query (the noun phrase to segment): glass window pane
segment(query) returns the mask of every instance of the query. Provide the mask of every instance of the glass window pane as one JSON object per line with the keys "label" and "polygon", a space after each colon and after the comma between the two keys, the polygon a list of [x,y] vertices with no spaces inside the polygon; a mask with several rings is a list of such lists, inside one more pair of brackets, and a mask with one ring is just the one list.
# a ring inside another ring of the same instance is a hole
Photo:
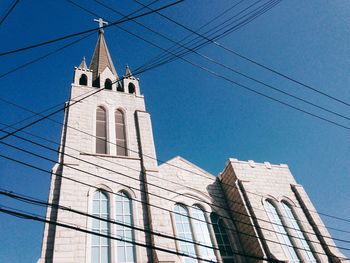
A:
{"label": "glass window pane", "polygon": [[97,247],[92,247],[92,263],[98,263],[99,261],[99,248]]}
{"label": "glass window pane", "polygon": [[[132,217],[132,200],[123,192],[119,192],[116,197],[116,215],[115,215],[117,222],[121,222],[125,224],[131,225],[133,224]],[[117,255],[118,263],[124,263],[135,262],[135,258],[134,251],[135,249],[133,244],[127,242],[117,241]],[[129,241],[133,241],[133,229],[125,226],[117,225],[116,228],[116,233],[118,237],[124,240]]]}
{"label": "glass window pane", "polygon": [[295,236],[297,237],[299,244],[299,246],[303,249],[302,252],[307,260],[309,261],[307,262],[316,262],[316,260],[308,243],[306,240],[304,233],[301,230],[299,224],[294,216],[293,212],[290,206],[283,202],[282,203],[282,207],[287,217],[286,218],[289,222],[296,234]]}
{"label": "glass window pane", "polygon": [[[109,263],[109,242],[107,238],[102,237],[95,235],[91,235],[91,242],[92,250],[91,255],[92,263]],[[104,193],[100,191],[95,191],[93,198],[93,208],[92,215],[102,218],[108,218],[108,212],[109,214],[108,205],[108,196],[104,194]],[[104,234],[108,234],[109,230],[109,226],[108,222],[97,219],[92,219],[92,228],[95,232]]]}
{"label": "glass window pane", "polygon": [[231,245],[228,237],[226,229],[222,220],[216,213],[211,213],[210,217],[212,222],[213,227],[217,243],[218,244],[220,253],[223,258],[224,262],[233,262],[234,257],[233,256]]}
{"label": "glass window pane", "polygon": [[300,261],[293,246],[285,228],[279,216],[275,207],[271,202],[265,200],[264,205],[266,210],[269,218],[272,224],[278,238],[280,242],[284,252],[288,259],[292,262],[300,262]]}
{"label": "glass window pane", "polygon": [[[190,225],[189,217],[187,209],[181,205],[177,204],[175,207],[174,212],[175,223],[176,229],[176,236],[179,238],[188,240],[190,242],[181,241],[177,241],[179,242],[180,252],[188,254],[193,256],[197,256],[195,252],[195,248],[193,243],[194,241],[191,228]],[[186,257],[182,258],[184,262],[196,262],[196,260]],[[175,214],[178,213],[180,214]]]}

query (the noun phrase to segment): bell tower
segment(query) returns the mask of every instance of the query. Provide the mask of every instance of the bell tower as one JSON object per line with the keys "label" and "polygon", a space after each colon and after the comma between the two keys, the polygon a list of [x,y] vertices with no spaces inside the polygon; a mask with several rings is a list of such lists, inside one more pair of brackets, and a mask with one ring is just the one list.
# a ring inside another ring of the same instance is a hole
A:
{"label": "bell tower", "polygon": [[[139,80],[134,76],[127,65],[124,75],[119,77],[106,43],[103,28],[105,23],[102,19],[98,19],[100,26],[97,42],[89,68],[84,57],[79,67],[75,67],[69,100],[66,104],[58,160],[52,170],[49,198],[50,203],[82,212],[81,214],[55,207],[47,207],[47,219],[59,223],[64,223],[85,230],[117,238],[108,238],[81,231],[69,229],[56,224],[45,224],[40,263],[57,262],[149,262],[152,257],[150,250],[145,247],[133,245],[136,241],[146,245],[151,243],[151,237],[144,231],[138,231],[127,226],[136,226],[143,230],[149,228],[149,213],[147,203],[146,174],[150,171],[156,174],[158,170],[150,116],[145,107],[144,98],[140,91]],[[83,97],[87,97],[78,103],[73,102]]]}

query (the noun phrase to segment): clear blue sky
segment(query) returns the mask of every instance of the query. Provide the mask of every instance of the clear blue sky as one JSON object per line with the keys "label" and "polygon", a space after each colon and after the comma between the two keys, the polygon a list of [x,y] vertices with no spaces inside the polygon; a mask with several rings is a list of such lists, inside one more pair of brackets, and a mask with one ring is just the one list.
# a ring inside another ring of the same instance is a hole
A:
{"label": "clear blue sky", "polygon": [[[260,162],[287,163],[298,182],[304,186],[315,206],[321,212],[350,219],[350,204],[349,131],[321,121],[241,89],[181,61],[177,61],[140,75],[141,91],[145,95],[147,110],[152,114],[153,128],[158,158],[164,160],[180,155],[216,175],[221,171],[229,157]],[[350,11],[350,1],[290,1],[284,0],[269,12],[219,41],[236,51],[345,101],[350,102],[349,84],[350,80],[350,22],[348,18]],[[78,66],[83,56],[90,62],[97,36],[95,35],[35,64],[0,79],[0,97],[17,103],[35,111],[40,111],[68,99],[74,66]],[[12,13],[0,27],[0,52],[6,51],[94,27],[93,16],[87,14],[65,1],[32,1],[22,0]],[[43,228],[42,224],[14,218],[0,214],[0,262],[35,262],[39,258]],[[279,88],[350,117],[350,107],[332,101],[248,63],[210,44],[200,51],[219,61]],[[108,45],[118,71],[121,76],[127,63],[132,69],[138,67],[157,54],[159,50],[111,26],[105,33]],[[48,196],[50,179],[48,175],[15,164],[8,161],[0,160],[0,187],[44,199]],[[194,29],[198,27],[237,1],[187,0],[163,13]],[[292,100],[207,62],[191,53],[187,58],[260,91],[348,126],[350,122]],[[63,45],[69,42],[63,42],[0,58],[0,74]],[[188,35],[186,31],[168,22],[154,14],[138,20],[176,40]],[[0,102],[0,122],[11,124],[31,114]],[[58,142],[61,126],[45,121],[27,130]],[[164,47],[169,47],[171,43],[128,22],[124,27]],[[1,153],[32,162],[47,170],[51,169],[52,163],[29,157],[0,145]],[[111,20],[117,20],[119,17],[90,0],[78,2]],[[103,1],[124,13],[129,13],[139,7],[134,1]],[[45,209],[26,205],[19,205],[0,196],[0,203],[44,215]],[[5,140],[55,159],[54,154],[13,139]],[[350,223],[322,217],[327,225],[349,231]],[[219,22],[238,12],[254,1],[247,0],[225,16]],[[350,234],[330,231],[334,237],[350,240]],[[13,1],[2,1],[0,12],[1,17]],[[338,242],[338,246],[350,248],[349,244]],[[60,113],[54,118],[62,122],[63,117]],[[169,2],[161,0],[158,6]],[[350,257],[349,251],[343,252]]]}

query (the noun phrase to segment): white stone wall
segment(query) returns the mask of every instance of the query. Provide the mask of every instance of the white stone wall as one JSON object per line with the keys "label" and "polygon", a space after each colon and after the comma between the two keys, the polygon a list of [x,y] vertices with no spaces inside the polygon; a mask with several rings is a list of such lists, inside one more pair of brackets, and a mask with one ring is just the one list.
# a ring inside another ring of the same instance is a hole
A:
{"label": "white stone wall", "polygon": [[[308,198],[305,191],[301,191],[301,199],[298,199],[293,188],[295,187],[300,188],[289,170],[287,165],[272,165],[268,162],[262,163],[239,161],[235,159],[230,159],[221,176],[226,195],[232,211],[234,218],[241,223],[238,224],[241,235],[242,244],[247,252],[262,256],[264,254],[279,260],[286,260],[286,257],[280,244],[263,204],[266,199],[270,199],[281,212],[282,210],[281,204],[282,200],[291,204],[303,231],[316,259],[320,262],[330,262],[321,243],[304,211],[301,207],[300,200],[305,200],[309,207],[315,211]],[[292,243],[296,250],[299,257],[303,259],[303,250],[297,240],[297,238],[291,237]],[[287,227],[288,236],[296,236],[292,226],[288,224],[288,221],[282,211],[281,217],[283,222]],[[339,251],[333,247],[332,250],[334,254],[333,261],[338,263]],[[317,228],[325,229],[321,220],[317,218]],[[323,231],[322,234],[329,237],[328,232]],[[335,245],[330,241],[326,246],[331,245]],[[240,203],[235,202],[241,199]],[[260,240],[253,237],[260,237]]]}

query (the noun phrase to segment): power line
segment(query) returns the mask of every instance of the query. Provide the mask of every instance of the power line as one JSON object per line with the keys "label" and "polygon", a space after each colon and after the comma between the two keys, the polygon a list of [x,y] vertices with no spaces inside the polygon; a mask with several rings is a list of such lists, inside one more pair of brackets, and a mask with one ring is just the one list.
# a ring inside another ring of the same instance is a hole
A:
{"label": "power line", "polygon": [[184,1],[185,0],[179,0],[175,2],[174,2],[148,12],[147,12],[127,18],[116,21],[102,27],[94,28],[67,35],[53,39],[42,42],[24,47],[4,52],[0,53],[0,56],[3,56],[11,54],[16,53],[35,48],[42,46],[60,41],[74,37],[88,33],[97,31],[101,29],[102,28],[106,28],[115,25],[130,21],[131,20],[145,16],[153,13],[170,7],[178,4]]}
{"label": "power line", "polygon": [[[265,69],[291,81],[303,87],[318,93],[340,103],[350,107],[350,103],[347,102],[317,89],[293,78],[270,67],[264,65],[237,52],[221,44],[214,40],[210,39],[203,35],[190,28],[163,14],[159,12],[155,12],[159,15],[169,21],[170,21],[175,24],[208,41],[225,50],[237,56],[258,66]],[[132,0],[143,6],[145,5],[138,0]],[[152,8],[148,7],[146,7],[147,9],[152,10]]]}
{"label": "power line", "polygon": [[19,2],[19,0],[15,0],[11,7],[9,9],[5,14],[3,18],[2,18],[0,22],[0,27],[6,19],[11,13]]}
{"label": "power line", "polygon": [[80,42],[81,41],[93,35],[96,32],[92,32],[86,36],[84,36],[63,46],[58,48],[43,55],[34,59],[29,61],[10,70],[1,74],[0,75],[0,79],[4,77],[21,69],[31,65],[44,59],[69,47]]}
{"label": "power line", "polygon": [[131,224],[127,224],[119,221],[101,217],[74,209],[73,208],[60,205],[51,203],[35,198],[28,196],[23,195],[4,189],[0,188],[0,194],[8,197],[14,199],[31,204],[46,207],[50,207],[63,210],[94,219],[117,225],[135,230],[140,231],[157,236],[166,238],[178,241],[189,243],[203,247],[212,249],[219,250],[219,248],[213,246],[209,246],[195,241],[192,241],[174,236],[160,232],[151,230],[137,226],[133,223]]}
{"label": "power line", "polygon": [[[330,113],[347,120],[350,120],[350,118],[348,117],[326,108],[318,105],[307,100],[294,95],[288,92],[282,90],[264,82],[252,77],[237,70],[231,67],[217,61],[213,59],[208,56],[203,54],[176,41],[168,37],[163,34],[158,32],[147,26],[141,23],[134,20],[131,22],[133,22],[142,27],[156,34],[181,47],[186,49],[191,52],[196,54],[201,57],[213,63],[231,71],[246,78],[251,80],[264,86],[268,88],[278,92],[295,99],[312,106]],[[104,4],[103,5],[104,7],[120,15],[124,14]],[[99,2],[100,1],[96,0],[95,1],[99,3]]]}
{"label": "power line", "polygon": [[[175,202],[168,198],[163,197],[159,195],[150,193],[140,189],[103,177],[90,172],[85,171],[71,166],[66,164],[60,163],[61,165],[69,167],[71,169],[103,179],[135,190],[161,198],[171,202]],[[55,173],[50,173],[50,172],[38,167],[0,154],[0,157],[7,159],[38,170],[46,173],[53,174],[60,177],[80,184],[89,186],[94,188],[99,189],[98,187],[92,185],[72,178],[66,177],[61,174]],[[10,146],[12,147],[30,154],[43,159],[56,163],[57,162],[42,156],[23,149],[21,149],[15,146]],[[155,207],[159,209],[173,213],[175,212],[156,205],[152,205],[140,200],[135,200],[135,201],[143,203],[149,206]],[[236,223],[240,223],[245,224],[252,226],[247,223],[242,221],[234,220],[221,215],[221,217],[231,220]],[[276,231],[265,228],[256,225],[257,228],[277,233]],[[208,204],[208,205],[217,207],[229,212],[226,208],[213,204]],[[245,235],[251,236],[251,235],[241,231],[233,230],[235,233],[239,233]],[[128,178],[133,178],[122,173],[111,170],[111,171],[118,174],[127,176]],[[338,247],[335,246],[335,248],[338,248],[350,251],[350,248]],[[103,166],[100,166],[93,163],[89,163],[95,166],[103,168]],[[188,217],[194,220],[203,221],[189,216]],[[338,240],[338,241],[350,243],[350,241],[342,240]],[[264,221],[271,223],[270,221],[258,218],[259,220]],[[65,155],[78,159],[80,159],[67,154]],[[1,143],[9,146],[11,145],[6,143],[2,142]],[[299,238],[299,237],[293,235],[289,235],[292,237]],[[319,244],[319,242],[311,241],[310,242]],[[112,192],[106,191],[114,195],[116,194]],[[234,212],[237,213],[237,211],[230,210],[230,212]],[[224,227],[231,231],[233,229]],[[264,239],[268,241],[275,242],[268,239]],[[284,227],[288,228],[295,229],[287,226]],[[307,232],[311,234],[315,235],[315,233]],[[174,192],[168,189],[167,190],[174,193]],[[204,200],[197,199],[202,202]],[[331,244],[327,246],[333,247]],[[303,250],[303,248],[295,247],[298,248]],[[194,200],[196,198],[190,197]],[[106,170],[110,170],[110,169],[105,168]],[[325,238],[330,238],[329,236]],[[84,161],[88,163],[90,162]],[[202,221],[206,223],[208,222]]]}
{"label": "power line", "polygon": [[[88,135],[93,136],[91,134]],[[175,42],[174,40],[173,42]],[[249,76],[248,75],[248,77],[249,77]],[[51,120],[51,119],[50,118],[50,120]],[[62,124],[62,123],[61,122],[61,124]],[[81,132],[81,131],[80,130],[80,132]]]}
{"label": "power line", "polygon": [[[96,14],[79,5],[75,3],[70,0],[66,0],[69,2],[73,4],[82,9],[91,14],[96,15]],[[156,46],[161,49],[164,50],[165,50],[165,49],[159,46],[155,45]],[[158,161],[163,162],[165,162],[158,159],[156,159]],[[331,217],[333,216],[329,215],[327,216]],[[125,31],[129,33],[131,32]],[[169,52],[168,50],[165,51]],[[323,118],[321,117],[320,117],[321,119]],[[346,118],[345,115],[344,117]],[[316,210],[315,212],[317,213]],[[119,11],[118,13],[120,13]],[[170,53],[172,53],[171,51]],[[317,117],[319,117],[318,115]],[[151,156],[150,158],[152,158]],[[350,220],[349,221],[350,223]]]}
{"label": "power line", "polygon": [[[133,241],[113,236],[109,234],[105,234],[93,231],[86,228],[70,225],[66,223],[62,223],[55,220],[56,221],[49,220],[42,216],[37,215],[32,213],[28,214],[29,213],[19,212],[13,209],[11,210],[2,207],[6,206],[0,206],[0,212],[17,217],[24,219],[27,219],[37,221],[54,225],[89,234],[96,235],[102,237],[119,241],[124,242],[138,246],[144,247],[157,250],[168,253],[191,258],[207,262],[213,262],[212,260],[204,259],[204,258],[185,253],[171,250],[158,246],[147,244],[142,243],[139,241]],[[256,259],[263,260],[269,260],[269,259],[252,256],[244,255],[246,257],[252,257]],[[272,259],[270,259],[274,262],[282,262]]]}
{"label": "power line", "polygon": [[[98,165],[81,159],[69,154],[64,153],[60,151],[39,143],[23,137],[16,135],[12,135],[15,137],[35,145],[62,155],[67,155],[65,156],[71,157],[75,159],[98,167],[127,177],[131,179],[139,181],[139,179],[136,179],[123,173],[118,172],[104,167],[105,166]],[[115,163],[96,156],[96,158],[109,162],[115,165],[121,166],[135,171],[137,170],[125,165]],[[57,121],[50,119],[48,119],[54,122],[60,124],[64,126],[78,131],[84,133],[83,131]],[[193,188],[187,186],[167,179],[162,179],[168,182],[193,190]],[[26,132],[26,134],[37,137],[38,138],[46,140],[44,141],[52,142],[52,141],[42,137]],[[10,147],[18,149],[16,150],[25,151],[18,147],[14,146],[10,144],[2,143]],[[157,185],[151,184],[151,185],[162,189],[168,191],[172,191],[167,188],[162,187]],[[330,228],[341,232],[345,232],[350,233],[350,232],[334,228]],[[81,151],[68,146],[64,146],[75,151],[79,152]],[[232,202],[237,203],[235,200],[228,199]],[[213,195],[216,197],[222,198],[222,196]],[[62,145],[58,143],[54,142],[56,144],[62,147]],[[232,186],[236,188],[236,185],[226,184]],[[254,193],[260,197],[264,197],[264,196]],[[0,130],[5,133],[9,133],[1,129]],[[92,137],[96,137],[87,133],[85,133]],[[254,208],[260,210],[265,211],[265,210],[258,208]],[[56,163],[53,159],[49,161]],[[132,150],[130,149],[125,147],[126,150]],[[34,154],[30,152],[26,151],[27,153]],[[198,199],[199,202],[203,200]],[[206,203],[210,206],[212,204]],[[39,158],[43,158],[40,155]],[[304,221],[298,220],[296,220],[302,222]],[[190,171],[192,175],[193,172]],[[0,122],[0,124],[4,124]],[[250,193],[252,192],[246,191]],[[234,210],[230,210],[231,212]],[[245,216],[245,214],[241,214]],[[241,205],[243,204],[238,203]],[[197,174],[200,175],[202,174]],[[343,240],[338,240],[341,241]]]}
{"label": "power line", "polygon": [[[212,40],[218,40],[248,24],[278,4],[282,0],[272,0],[245,14],[241,17],[237,18],[227,25],[222,26],[234,18],[238,16],[248,10],[255,5],[263,0],[259,0],[257,1],[238,13],[225,21],[224,22],[205,32],[205,34],[212,31],[217,28],[221,26],[222,27],[216,30],[208,36]],[[185,43],[186,44],[196,41],[190,46],[194,49],[202,48],[211,43],[207,40],[202,41],[198,36],[192,40]],[[170,55],[164,57],[160,63],[159,60],[155,58],[150,61],[155,60],[156,64],[161,64],[176,60],[178,58]],[[183,56],[189,53],[188,51],[181,49],[176,55]],[[219,31],[225,30],[222,32]],[[221,32],[218,34],[215,33]],[[234,23],[238,22],[238,24]]]}

